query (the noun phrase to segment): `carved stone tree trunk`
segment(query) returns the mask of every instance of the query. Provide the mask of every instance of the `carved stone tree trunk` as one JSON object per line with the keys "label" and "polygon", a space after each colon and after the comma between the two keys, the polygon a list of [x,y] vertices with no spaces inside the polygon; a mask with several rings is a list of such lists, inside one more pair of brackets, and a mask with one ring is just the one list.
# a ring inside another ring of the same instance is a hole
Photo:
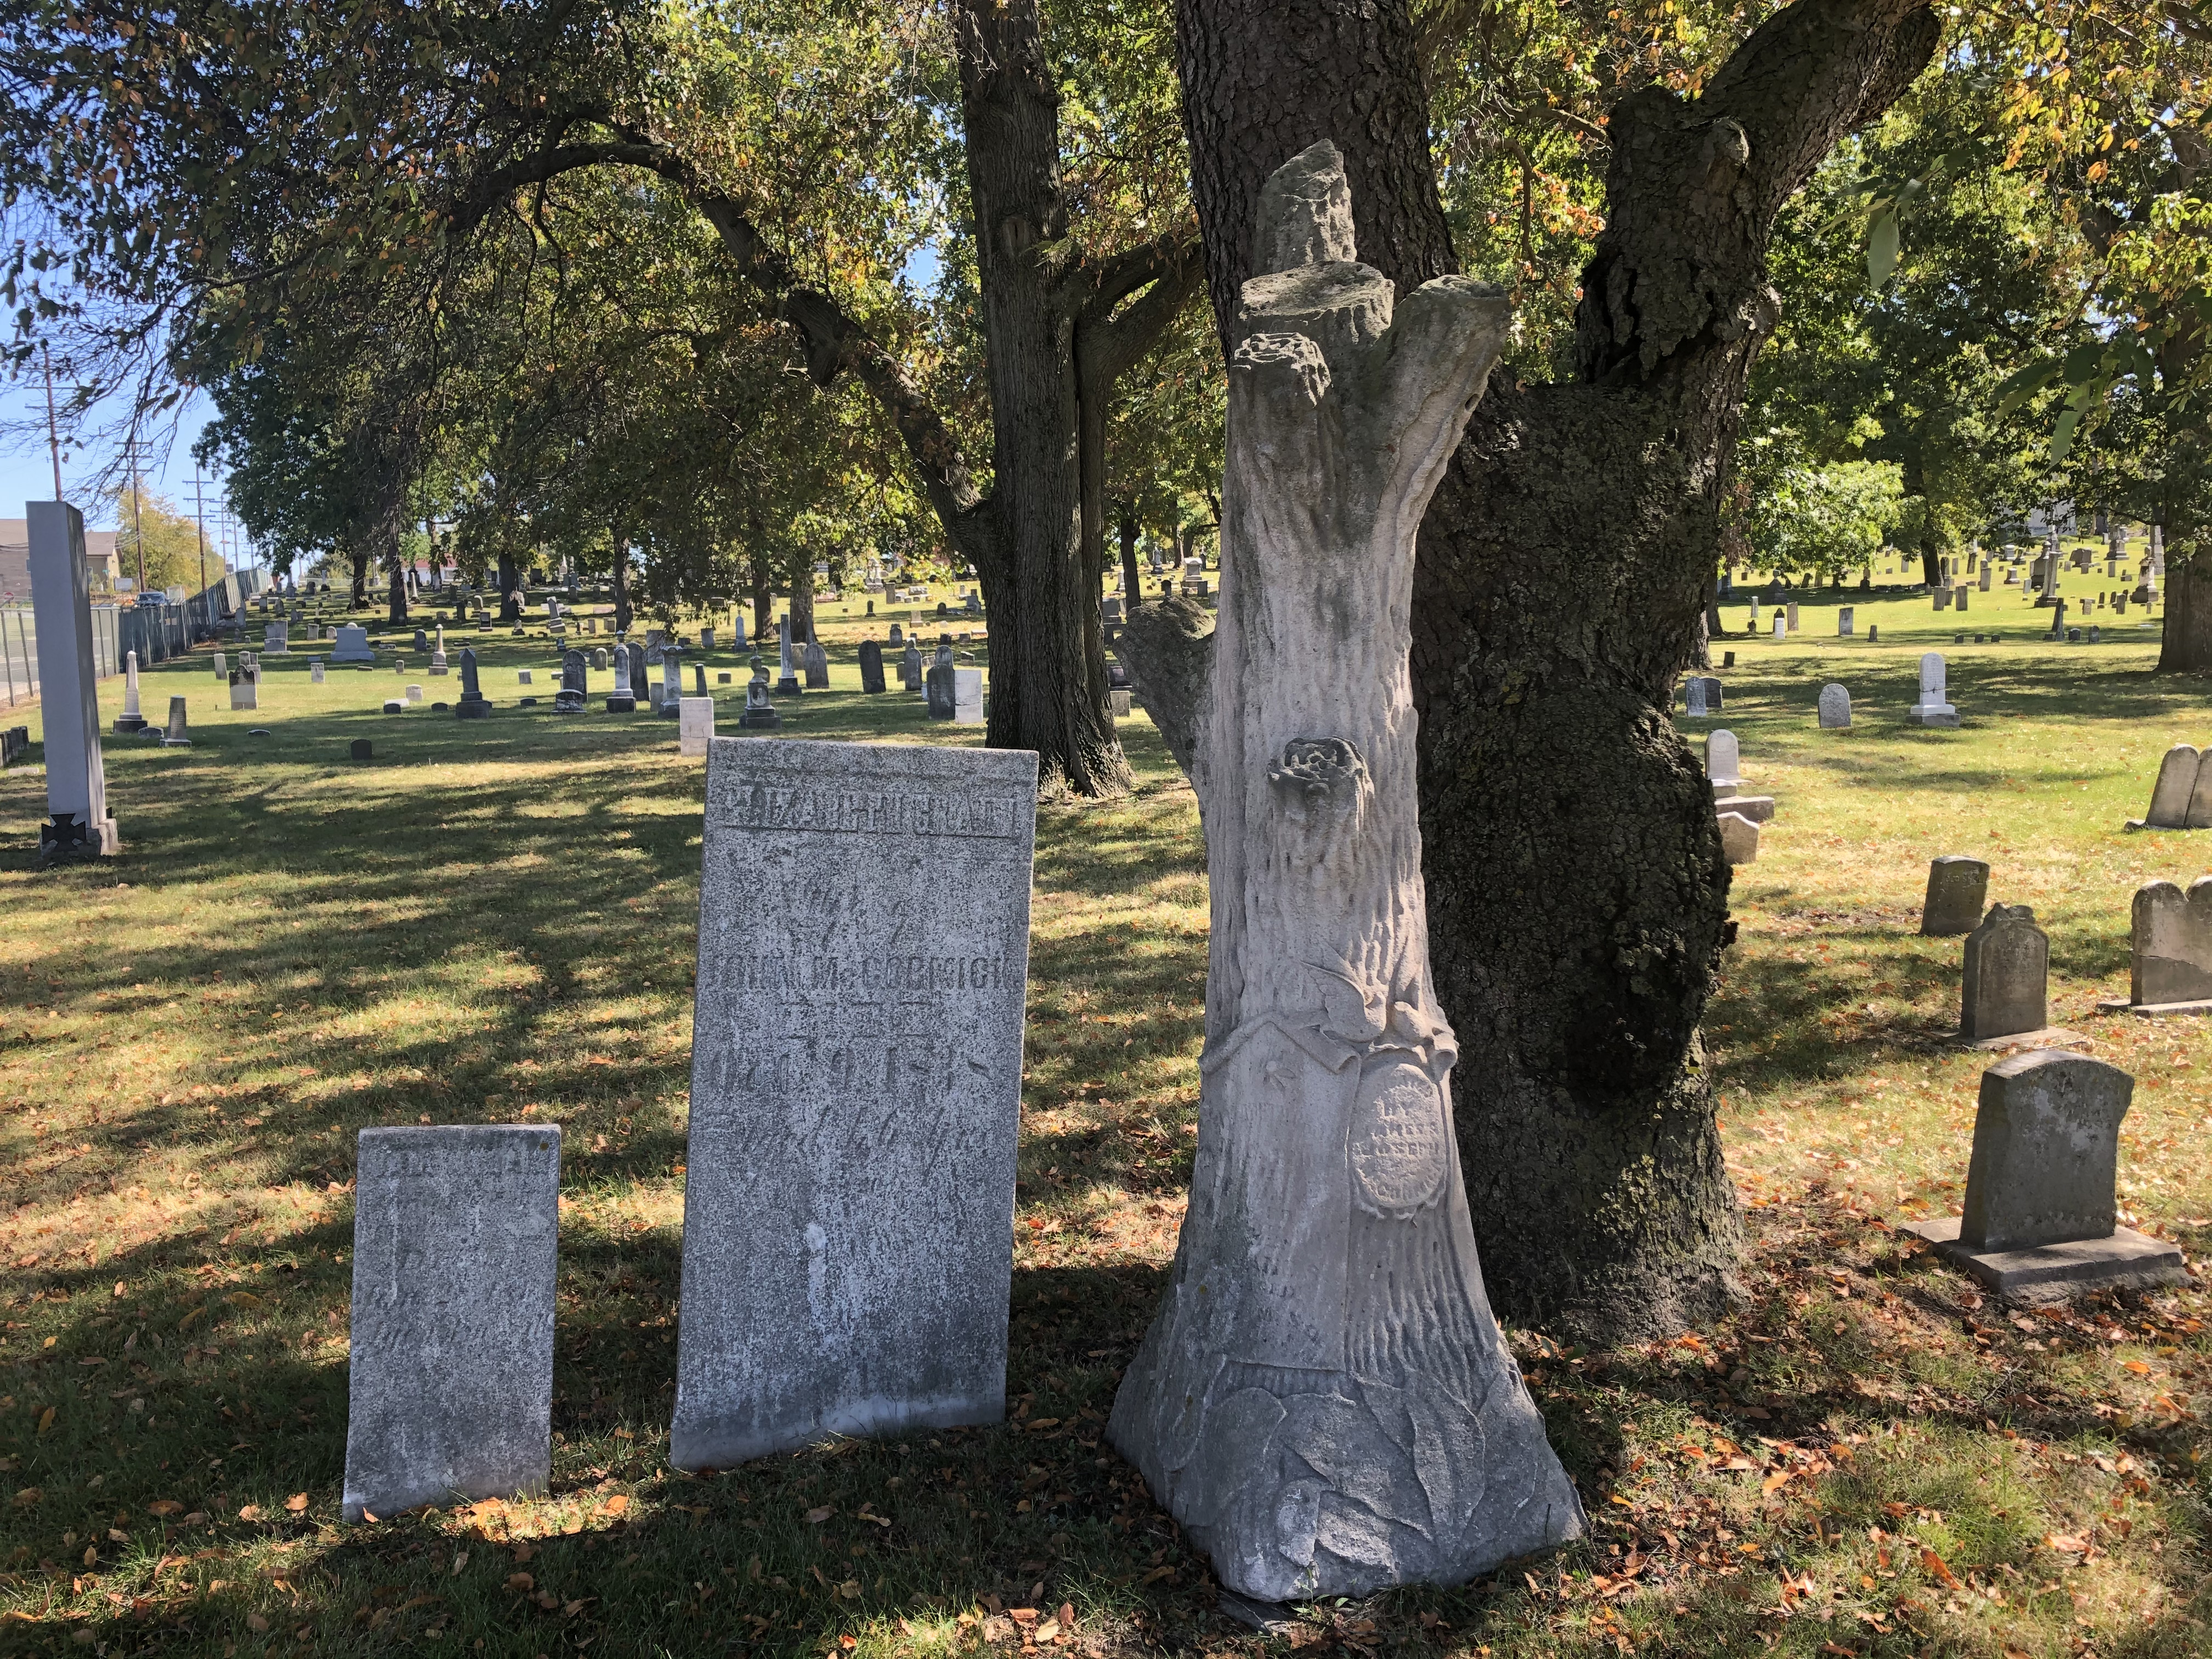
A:
{"label": "carved stone tree trunk", "polygon": [[1230,371],[1218,659],[1200,713],[1194,775],[1206,826],[1212,902],[1207,1022],[1196,1171],[1169,1296],[1117,1397],[1109,1432],[1234,1591],[1266,1601],[1365,1591],[1411,1580],[1455,1582],[1582,1531],[1583,1516],[1486,1302],[1455,1147],[1449,1079],[1456,1046],[1431,983],[1416,793],[1415,720],[1407,665],[1414,532],[1509,325],[1498,294],[1454,276],[1421,285],[1394,306],[1392,283],[1355,259],[1349,197],[1336,149],[1325,142],[1291,159],[1261,192],[1252,279],[1243,284]]}

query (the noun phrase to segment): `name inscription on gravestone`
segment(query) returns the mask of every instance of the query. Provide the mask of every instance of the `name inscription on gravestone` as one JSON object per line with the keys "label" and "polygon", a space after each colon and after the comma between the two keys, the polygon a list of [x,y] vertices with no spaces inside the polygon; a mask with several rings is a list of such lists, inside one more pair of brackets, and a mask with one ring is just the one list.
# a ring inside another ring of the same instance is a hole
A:
{"label": "name inscription on gravestone", "polygon": [[[709,747],[673,1462],[685,1468],[721,1468],[822,1437],[997,1421],[1003,1416],[1015,1152],[1022,1060],[1036,770],[1031,753],[718,738]],[[763,951],[755,918],[769,912],[795,920],[789,943]]]}

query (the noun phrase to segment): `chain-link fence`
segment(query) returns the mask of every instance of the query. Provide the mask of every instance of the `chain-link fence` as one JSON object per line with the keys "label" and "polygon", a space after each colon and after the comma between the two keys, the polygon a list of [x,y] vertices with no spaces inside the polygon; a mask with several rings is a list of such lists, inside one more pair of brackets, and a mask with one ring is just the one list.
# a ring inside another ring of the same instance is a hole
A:
{"label": "chain-link fence", "polygon": [[[258,573],[235,574],[179,605],[147,603],[128,609],[112,605],[94,605],[90,612],[96,678],[106,678],[121,672],[126,653],[136,651],[142,668],[183,654],[197,641],[214,638],[218,629],[234,622],[246,599],[261,587]],[[0,693],[9,708],[38,695],[40,677],[37,628],[30,605],[0,605]]]}

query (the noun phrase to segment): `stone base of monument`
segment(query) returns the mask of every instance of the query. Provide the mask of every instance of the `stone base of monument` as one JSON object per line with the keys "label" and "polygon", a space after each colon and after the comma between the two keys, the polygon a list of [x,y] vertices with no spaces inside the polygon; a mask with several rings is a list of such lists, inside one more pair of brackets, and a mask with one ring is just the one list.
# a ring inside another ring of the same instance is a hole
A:
{"label": "stone base of monument", "polygon": [[1732,793],[1725,796],[1716,796],[1717,810],[1723,807],[1728,811],[1747,818],[1755,823],[1763,823],[1771,820],[1775,813],[1775,799],[1768,796],[1749,796]]}
{"label": "stone base of monument", "polygon": [[637,700],[633,696],[610,696],[605,700],[605,711],[611,713],[628,713],[635,711]]}
{"label": "stone base of monument", "polygon": [[793,676],[786,676],[779,678],[775,684],[774,696],[798,697],[802,695],[803,688],[799,679]]}
{"label": "stone base of monument", "polygon": [[741,728],[752,729],[779,729],[782,722],[780,714],[774,708],[758,709],[749,708],[740,714],[738,724]]}
{"label": "stone base of monument", "polygon": [[2092,1039],[2063,1028],[2046,1027],[2033,1030],[1976,1040],[1957,1037],[1951,1039],[1951,1047],[1965,1049],[1996,1052],[2015,1048],[2060,1048],[2087,1045]]}
{"label": "stone base of monument", "polygon": [[1958,728],[1961,723],[1954,706],[1945,705],[1914,705],[1908,711],[1908,718],[1913,723],[1926,727]]}
{"label": "stone base of monument", "polygon": [[584,693],[564,690],[556,694],[552,705],[554,713],[580,714],[586,711],[586,699]]}
{"label": "stone base of monument", "polygon": [[119,734],[137,733],[147,728],[148,723],[141,714],[125,714],[118,717],[113,725],[114,731]]}
{"label": "stone base of monument", "polygon": [[2096,1006],[2100,1013],[2129,1012],[2140,1018],[2154,1018],[2212,1016],[2212,1000],[2197,1000],[2154,1004],[2136,1004],[2124,999],[2100,999]]}
{"label": "stone base of monument", "polygon": [[2147,1288],[2192,1282],[2179,1248],[2121,1226],[2108,1237],[2047,1244],[2026,1249],[1978,1250],[1959,1243],[1962,1218],[1952,1218],[1904,1224],[1899,1231],[1929,1243],[1944,1261],[1963,1270],[2002,1299],[2022,1305],[2046,1305],[2063,1302],[2094,1291],[2118,1288]]}
{"label": "stone base of monument", "polygon": [[457,717],[463,720],[481,720],[489,718],[493,708],[489,700],[479,697],[475,699],[463,697],[457,705],[454,711]]}
{"label": "stone base of monument", "polygon": [[117,842],[112,817],[97,827],[79,822],[73,814],[58,814],[40,827],[38,860],[42,867],[95,860],[110,853]]}

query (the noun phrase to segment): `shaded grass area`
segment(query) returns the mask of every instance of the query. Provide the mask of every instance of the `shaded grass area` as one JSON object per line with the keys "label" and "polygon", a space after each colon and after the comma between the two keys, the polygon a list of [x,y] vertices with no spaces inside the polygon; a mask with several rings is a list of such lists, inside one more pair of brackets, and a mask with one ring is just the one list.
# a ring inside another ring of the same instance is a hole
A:
{"label": "shaded grass area", "polygon": [[[1139,788],[1108,806],[1041,808],[1007,1425],[823,1447],[696,1480],[668,1469],[702,769],[674,756],[674,722],[513,708],[552,690],[542,641],[483,640],[491,722],[374,712],[400,675],[337,672],[311,687],[302,657],[271,659],[258,712],[220,711],[203,660],[146,674],[149,718],[179,688],[195,702],[192,750],[109,745],[121,860],[49,876],[31,870],[36,772],[0,775],[0,1260],[6,1263],[0,1357],[0,1651],[518,1655],[1340,1649],[1493,1654],[2194,1655],[2209,1650],[2199,1413],[2208,1350],[2195,1291],[2014,1319],[1881,1224],[1955,1204],[1982,1059],[1951,1052],[1960,944],[1914,934],[1927,857],[1969,850],[1993,859],[1992,897],[2033,902],[2053,932],[2053,1012],[2142,1079],[2121,1160],[2129,1217],[2199,1250],[2212,1214],[2203,1032],[2096,1017],[2094,997],[2124,984],[2127,896],[2153,873],[2185,881],[2205,860],[2190,837],[2124,836],[2167,743],[2212,734],[2202,696],[2148,675],[2149,648],[2012,645],[1951,653],[1960,732],[1905,727],[1920,641],[1861,600],[1892,646],[1737,641],[1725,723],[1780,813],[1735,890],[1741,931],[1706,1026],[1756,1246],[1739,1312],[1680,1341],[1606,1355],[1561,1351],[1539,1331],[1512,1337],[1596,1526],[1590,1545],[1467,1585],[1307,1610],[1293,1638],[1265,1643],[1222,1622],[1207,1571],[1099,1435],[1114,1388],[1160,1293],[1190,1170],[1204,988],[1206,888],[1194,799],[1141,719],[1126,726]],[[362,1126],[422,1121],[559,1121],[566,1131],[551,1494],[341,1526],[353,1137]],[[853,622],[829,618],[835,690],[783,705],[793,736],[970,743],[903,697],[859,695]],[[1829,678],[1850,683],[1863,713],[1850,733],[1814,731],[1812,699]]]}

